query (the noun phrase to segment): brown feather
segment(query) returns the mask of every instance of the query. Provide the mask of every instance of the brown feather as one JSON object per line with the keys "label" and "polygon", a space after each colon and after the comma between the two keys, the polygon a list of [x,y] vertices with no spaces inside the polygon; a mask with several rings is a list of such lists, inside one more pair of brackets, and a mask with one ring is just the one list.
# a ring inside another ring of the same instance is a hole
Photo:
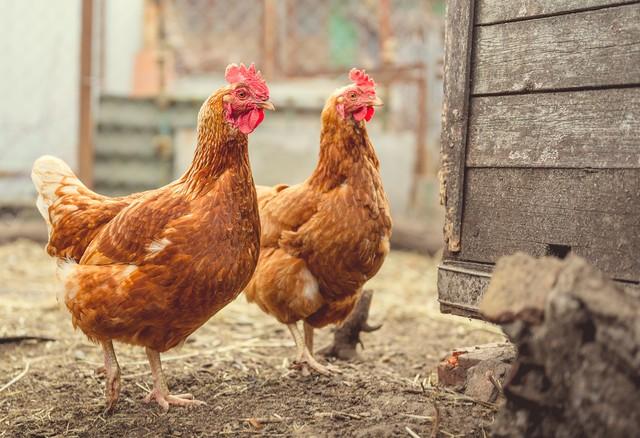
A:
{"label": "brown feather", "polygon": [[[379,162],[368,136],[363,122],[342,119],[335,109],[332,97],[323,111],[319,162],[314,172],[304,183],[292,187],[262,188],[259,203],[262,226],[261,244],[262,250],[257,269],[246,291],[247,298],[285,324],[304,319],[316,328],[343,321],[352,310],[365,282],[378,272],[389,249],[391,222],[388,204],[379,173]],[[317,283],[317,296],[311,292],[313,286],[312,282],[300,283],[306,269]]]}
{"label": "brown feather", "polygon": [[[161,352],[176,346],[218,311],[236,297],[249,281],[258,259],[260,231],[256,194],[248,160],[247,137],[225,122],[223,116],[223,90],[208,98],[200,112],[198,122],[198,144],[192,165],[179,180],[162,188],[146,192],[126,199],[127,203],[94,233],[78,264],[66,264],[64,276],[66,291],[65,302],[72,314],[74,326],[80,327],[89,338],[95,340],[111,339],[152,348]],[[95,199],[96,203],[109,200]]]}

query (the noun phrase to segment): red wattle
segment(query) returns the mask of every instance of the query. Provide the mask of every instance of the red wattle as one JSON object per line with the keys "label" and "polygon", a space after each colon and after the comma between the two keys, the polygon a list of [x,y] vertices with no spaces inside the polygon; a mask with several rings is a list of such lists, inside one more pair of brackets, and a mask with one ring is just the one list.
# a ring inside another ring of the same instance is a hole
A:
{"label": "red wattle", "polygon": [[367,107],[362,107],[362,108],[352,113],[355,120],[359,122],[365,118],[367,114]]}
{"label": "red wattle", "polygon": [[264,120],[264,111],[261,109],[255,109],[245,113],[241,115],[236,118],[236,126],[241,132],[245,134],[249,134],[254,131],[259,124]]}
{"label": "red wattle", "polygon": [[367,108],[367,112],[365,116],[365,120],[368,122],[369,121],[373,118],[375,111],[374,107],[371,106]]}

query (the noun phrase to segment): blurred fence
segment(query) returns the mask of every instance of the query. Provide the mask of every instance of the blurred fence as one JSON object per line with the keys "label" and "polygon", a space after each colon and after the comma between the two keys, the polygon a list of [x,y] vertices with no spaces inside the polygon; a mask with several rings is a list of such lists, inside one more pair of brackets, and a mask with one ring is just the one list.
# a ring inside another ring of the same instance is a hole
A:
{"label": "blurred fence", "polygon": [[370,129],[383,163],[383,175],[396,214],[412,210],[424,195],[425,181],[432,181],[437,165],[442,91],[441,76],[444,0],[67,0],[63,3],[40,0],[0,0],[0,66],[2,74],[0,89],[0,203],[21,197],[31,203],[33,194],[27,174],[34,159],[45,152],[58,155],[77,169],[87,165],[82,177],[90,181],[94,173],[96,188],[112,194],[159,186],[176,175],[191,155],[195,114],[203,97],[223,83],[223,71],[230,62],[255,62],[269,82],[278,111],[270,116],[252,138],[252,164],[259,183],[294,182],[303,179],[314,166],[319,133],[318,114],[330,91],[347,82],[346,74],[351,67],[363,67],[374,76],[386,105]]}
{"label": "blurred fence", "polygon": [[178,75],[198,74],[223,71],[226,65],[239,59],[250,59],[261,65],[269,77],[311,75],[340,72],[355,65],[378,70],[390,65],[415,66],[427,62],[426,40],[441,3],[433,0],[332,0],[320,2],[316,0],[248,0],[233,2],[222,0],[163,0],[158,3],[162,31],[158,34],[175,57],[175,70]]}
{"label": "blurred fence", "polygon": [[259,65],[263,64],[264,55],[263,51],[265,2],[261,1],[248,1],[230,2],[222,0],[174,0],[164,2],[163,17],[166,27],[166,36],[168,47],[175,56],[175,70],[177,75],[195,75],[224,71],[225,66],[240,59],[253,60]]}
{"label": "blurred fence", "polygon": [[[388,103],[383,122],[386,129],[413,132],[413,142],[411,146],[413,180],[407,190],[408,204],[414,205],[423,194],[420,190],[421,180],[435,174],[439,137],[441,90],[441,75],[444,1],[440,0],[330,0],[321,2],[309,0],[248,0],[232,2],[221,0],[146,0],[143,5],[143,42],[136,58],[131,96],[177,96],[202,97],[216,85],[210,78],[221,78],[226,65],[232,62],[253,61],[260,67],[270,84],[280,83],[279,96],[286,96],[279,104],[280,110],[309,105],[299,101],[302,94],[312,94],[318,77],[334,81],[334,86],[344,84],[346,71],[355,66],[367,69],[378,82],[383,99]],[[106,35],[120,34],[118,22],[106,22]],[[323,98],[312,98],[319,112],[327,92],[322,88]],[[114,94],[107,87],[102,91],[106,95]],[[117,64],[122,59],[112,59]]]}

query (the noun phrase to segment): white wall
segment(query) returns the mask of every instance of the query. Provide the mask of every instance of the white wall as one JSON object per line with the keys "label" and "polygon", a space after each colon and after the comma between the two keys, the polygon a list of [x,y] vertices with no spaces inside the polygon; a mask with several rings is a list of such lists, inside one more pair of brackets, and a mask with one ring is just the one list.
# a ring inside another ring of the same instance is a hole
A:
{"label": "white wall", "polygon": [[55,1],[47,0],[0,0],[0,105],[0,172],[27,172],[34,159],[45,153],[56,154],[74,166],[76,162],[79,42],[80,26],[80,0]]}
{"label": "white wall", "polygon": [[132,89],[135,58],[142,45],[143,11],[144,0],[105,0],[105,77],[102,92],[106,94],[129,95]]}
{"label": "white wall", "polygon": [[[78,99],[79,58],[81,23],[81,0],[0,0],[0,201],[30,199],[33,192],[28,176],[33,161],[42,154],[53,154],[65,160],[75,169],[77,162]],[[105,15],[105,74],[103,92],[115,94],[129,94],[132,86],[132,74],[136,54],[141,45],[143,0],[103,0]],[[97,42],[99,27],[100,1],[96,1],[94,29]],[[94,69],[94,90],[98,93],[100,69],[96,62]],[[95,60],[99,61],[99,45],[95,44]]]}

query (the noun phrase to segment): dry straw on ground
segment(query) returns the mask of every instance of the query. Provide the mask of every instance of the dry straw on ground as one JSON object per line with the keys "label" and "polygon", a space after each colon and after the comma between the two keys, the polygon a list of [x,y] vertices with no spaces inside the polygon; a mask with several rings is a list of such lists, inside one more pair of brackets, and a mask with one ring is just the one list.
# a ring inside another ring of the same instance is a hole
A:
{"label": "dry straw on ground", "polygon": [[[24,241],[0,248],[0,338],[27,336],[34,338],[0,344],[0,408],[0,437],[27,436],[233,436],[376,437],[415,436],[426,437],[483,436],[494,415],[496,406],[476,401],[436,386],[434,370],[438,361],[453,348],[504,339],[493,326],[439,314],[435,293],[435,259],[393,251],[380,273],[366,286],[375,290],[370,318],[372,323],[385,323],[380,331],[363,334],[364,349],[358,362],[335,362],[344,373],[330,378],[315,375],[304,377],[289,367],[295,349],[286,329],[240,297],[192,336],[181,350],[168,352],[162,357],[171,388],[177,392],[190,392],[209,405],[191,410],[173,408],[165,416],[157,407],[144,405],[141,400],[152,382],[143,349],[116,345],[123,372],[123,393],[114,416],[102,416],[104,379],[94,372],[101,364],[100,350],[71,328],[68,316],[57,304],[54,297],[60,286],[55,279],[55,263],[47,257],[39,245]],[[331,340],[330,328],[320,331],[317,344],[320,348]]]}

